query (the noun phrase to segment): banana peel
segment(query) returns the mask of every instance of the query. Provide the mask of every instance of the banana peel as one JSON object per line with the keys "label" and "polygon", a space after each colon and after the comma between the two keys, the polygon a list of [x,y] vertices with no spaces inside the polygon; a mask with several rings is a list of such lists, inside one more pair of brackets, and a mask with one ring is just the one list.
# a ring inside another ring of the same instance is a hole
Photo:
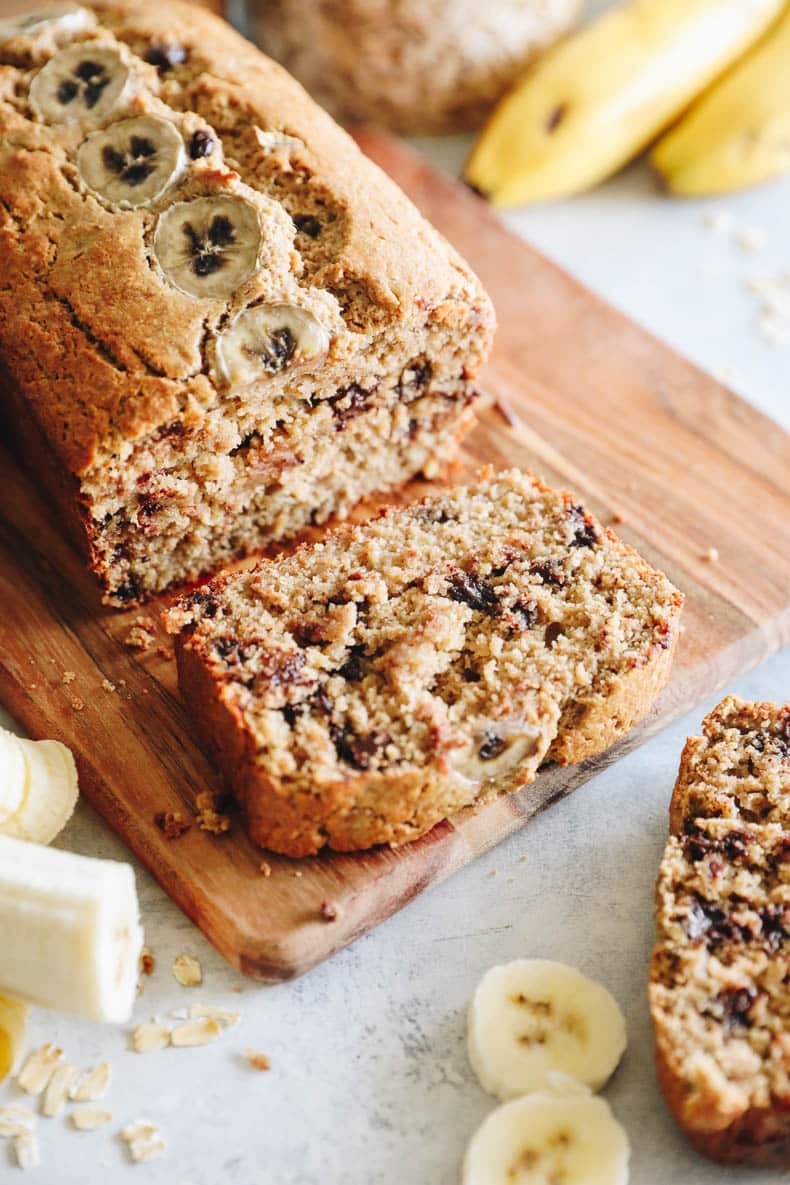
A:
{"label": "banana peel", "polygon": [[699,197],[733,191],[774,179],[790,170],[790,6],[783,16],[751,51],[697,101],[679,123],[660,140],[650,156],[650,162],[666,188],[676,195]]}
{"label": "banana peel", "polygon": [[500,208],[576,194],[601,182],[633,158],[680,116],[693,100],[761,37],[785,6],[785,0],[634,0],[606,11],[602,16],[543,55],[493,113],[465,168],[465,179]]}
{"label": "banana peel", "polygon": [[25,1003],[10,997],[0,996],[0,1081],[14,1074],[19,1067],[26,1046],[26,1025],[30,1007]]}

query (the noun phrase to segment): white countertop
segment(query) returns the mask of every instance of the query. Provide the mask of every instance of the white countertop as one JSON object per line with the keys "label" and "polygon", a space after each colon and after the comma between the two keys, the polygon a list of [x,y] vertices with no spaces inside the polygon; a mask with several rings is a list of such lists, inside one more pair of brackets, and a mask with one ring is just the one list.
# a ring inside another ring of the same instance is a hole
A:
{"label": "white countertop", "polygon": [[[82,1066],[109,1056],[115,1075],[109,1097],[116,1121],[99,1133],[76,1133],[63,1118],[39,1121],[42,1167],[23,1178],[0,1141],[0,1180],[69,1185],[143,1181],[161,1185],[455,1185],[465,1142],[494,1104],[477,1086],[465,1057],[465,1009],[474,985],[490,964],[532,954],[571,962],[609,986],[626,1012],[630,1042],[624,1062],[604,1094],[632,1138],[632,1185],[698,1185],[755,1180],[755,1174],[719,1169],[691,1153],[668,1117],[654,1078],[645,978],[652,937],[651,891],[667,828],[667,805],[683,740],[714,702],[713,698],[450,881],[424,894],[393,919],[300,981],[276,987],[258,987],[230,969],[140,867],[137,871],[146,935],[158,963],[135,1010],[139,1021],[198,1000],[241,1009],[242,1023],[211,1047],[139,1055],[130,1051],[128,1031],[108,1029],[42,1012],[34,1014],[32,1041],[55,1040]],[[508,217],[508,223],[616,304],[707,368],[720,374],[768,414],[790,426],[789,347],[770,347],[755,332],[756,303],[741,287],[747,277],[790,269],[789,182],[721,202],[684,205],[661,198],[640,165],[592,196]],[[126,859],[129,853],[85,804],[59,842],[77,851]],[[133,1167],[118,1136],[119,1127],[141,1116],[159,1123],[169,1147],[163,1160]],[[788,699],[790,652],[734,683],[730,690],[751,698]],[[738,226],[766,230],[769,242],[760,252],[746,253],[730,238],[703,226],[703,211],[713,208],[731,210]],[[205,974],[203,989],[181,989],[169,972],[173,957],[184,950],[200,957]],[[461,140],[424,144],[435,161],[453,167],[464,155]],[[248,1046],[270,1055],[270,1073],[252,1071],[241,1056]],[[0,1087],[0,1104],[20,1097],[16,1087]]]}

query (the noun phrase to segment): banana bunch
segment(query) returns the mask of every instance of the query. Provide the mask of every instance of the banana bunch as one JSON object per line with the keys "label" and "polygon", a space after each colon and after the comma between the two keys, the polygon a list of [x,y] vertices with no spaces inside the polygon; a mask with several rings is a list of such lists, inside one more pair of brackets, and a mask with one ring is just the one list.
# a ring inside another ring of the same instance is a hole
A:
{"label": "banana bunch", "polygon": [[788,121],[790,22],[785,0],[633,0],[606,10],[599,18],[546,53],[496,109],[466,165],[465,179],[499,207],[573,195],[600,183],[640,153],[680,119],[655,150],[652,162],[671,192],[700,194],[747,184],[778,174],[790,165],[787,137]]}
{"label": "banana bunch", "polygon": [[510,1185],[517,1180],[542,1185],[563,1181],[570,1185],[627,1185],[629,1150],[628,1139],[605,1101],[592,1096],[615,1071],[626,1046],[625,1022],[617,1003],[604,987],[564,964],[538,959],[521,959],[489,970],[478,985],[468,1015],[468,1056],[483,1089],[505,1101],[480,1126],[470,1142],[464,1161],[462,1185]]}

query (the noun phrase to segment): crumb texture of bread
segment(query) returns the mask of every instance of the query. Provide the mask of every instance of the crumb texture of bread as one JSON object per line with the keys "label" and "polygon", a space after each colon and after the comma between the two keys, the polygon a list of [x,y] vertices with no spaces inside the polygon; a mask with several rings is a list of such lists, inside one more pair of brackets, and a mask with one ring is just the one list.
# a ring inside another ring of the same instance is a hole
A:
{"label": "crumb texture of bread", "polygon": [[335,0],[331,3],[318,3],[314,0],[252,0],[251,13],[256,40],[302,82],[319,103],[342,120],[382,125],[402,134],[434,134],[479,128],[498,100],[538,54],[570,29],[581,12],[581,0],[487,0]]}
{"label": "crumb texture of bread", "polygon": [[[454,811],[527,784],[545,759],[582,760],[601,751],[643,717],[668,674],[683,599],[668,581],[596,521],[569,495],[551,491],[537,479],[512,471],[404,508],[387,511],[365,525],[338,529],[321,542],[212,581],[174,604],[165,621],[176,642],[180,684],[190,715],[244,809],[249,831],[259,844],[293,856],[315,853],[325,844],[342,851],[415,839]],[[563,738],[564,720],[581,727],[574,739]]]}
{"label": "crumb texture of bread", "polygon": [[364,496],[394,488],[418,472],[440,473],[472,421],[476,374],[490,347],[494,325],[490,302],[468,267],[393,184],[283,70],[212,14],[182,2],[75,5],[70,15],[3,29],[0,56],[0,344],[2,413],[25,459],[85,550],[111,604],[127,605],[334,516],[342,518]]}
{"label": "crumb texture of bread", "polygon": [[719,1162],[790,1168],[790,1003],[788,949],[790,930],[790,831],[786,830],[790,781],[790,705],[745,702],[729,696],[703,721],[703,736],[688,738],[671,806],[671,832],[662,862],[656,890],[657,940],[652,959],[649,992],[655,1034],[659,1080],[671,1111],[695,1148]]}

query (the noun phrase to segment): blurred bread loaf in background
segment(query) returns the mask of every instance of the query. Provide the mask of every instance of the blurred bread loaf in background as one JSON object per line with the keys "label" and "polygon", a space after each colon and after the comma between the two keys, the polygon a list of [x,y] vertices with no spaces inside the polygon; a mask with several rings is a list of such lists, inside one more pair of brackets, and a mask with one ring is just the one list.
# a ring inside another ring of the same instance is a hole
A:
{"label": "blurred bread loaf in background", "polygon": [[554,42],[574,24],[583,5],[580,0],[270,0],[250,0],[251,33],[263,49],[297,77],[318,102],[342,120],[374,123],[404,134],[437,133],[478,128],[497,101],[538,52]]}

